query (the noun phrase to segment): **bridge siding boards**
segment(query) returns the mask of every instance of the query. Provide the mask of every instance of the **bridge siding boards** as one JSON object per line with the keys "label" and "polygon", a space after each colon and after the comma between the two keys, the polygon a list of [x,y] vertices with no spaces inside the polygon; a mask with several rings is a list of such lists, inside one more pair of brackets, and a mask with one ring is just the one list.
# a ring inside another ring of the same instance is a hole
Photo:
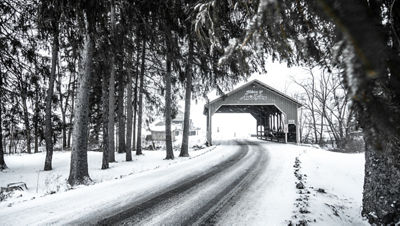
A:
{"label": "bridge siding boards", "polygon": [[[298,133],[298,108],[302,107],[298,101],[257,80],[254,80],[234,90],[229,93],[214,100],[205,105],[204,114],[207,115],[207,139],[210,145],[211,144],[212,136],[211,132],[212,130],[212,115],[219,112],[227,112],[228,109],[231,113],[238,112],[244,112],[251,113],[258,121],[262,121],[264,125],[270,124],[270,122],[266,123],[264,118],[268,118],[276,108],[284,115],[283,120],[284,124],[296,124],[296,141],[299,142]],[[265,115],[262,116],[253,111],[257,110]],[[248,106],[254,106],[252,110],[248,109]],[[259,106],[259,108],[255,108],[255,106]],[[258,134],[258,127],[257,132]]]}

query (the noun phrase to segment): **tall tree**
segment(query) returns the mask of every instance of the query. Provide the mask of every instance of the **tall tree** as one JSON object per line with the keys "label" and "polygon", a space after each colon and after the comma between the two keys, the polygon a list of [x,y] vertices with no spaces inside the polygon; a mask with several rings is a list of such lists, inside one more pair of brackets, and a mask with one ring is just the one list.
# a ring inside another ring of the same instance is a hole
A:
{"label": "tall tree", "polygon": [[108,169],[109,167],[109,136],[108,138],[109,134],[108,128],[109,130],[108,124],[109,114],[108,116],[109,108],[109,100],[108,87],[109,89],[108,77],[107,73],[103,72],[102,81],[102,120],[103,144],[103,148],[102,165],[101,169]]}
{"label": "tall tree", "polygon": [[[109,102],[108,106],[109,108],[108,129],[109,137],[108,135],[109,141],[109,162],[115,162],[115,137],[114,139],[115,131],[115,56],[114,51],[111,51],[110,62],[111,69],[109,81]],[[116,46],[115,45],[116,20],[115,15],[115,4],[114,0],[111,0],[111,10],[110,14],[111,18],[111,31],[110,40],[112,48],[113,50]]]}
{"label": "tall tree", "polygon": [[[88,171],[87,155],[88,135],[88,121],[89,89],[90,85],[89,84],[92,72],[92,62],[94,43],[92,31],[86,31],[84,47],[82,52],[83,64],[82,70],[79,77],[79,85],[75,113],[75,119],[72,140],[73,138],[72,146],[71,159],[70,172],[68,180],[70,185],[86,184],[90,179]],[[91,27],[95,25],[90,24],[87,30]]]}
{"label": "tall tree", "polygon": [[[166,54],[166,61],[165,84],[165,129],[166,155],[166,159],[174,159],[174,155],[173,150],[172,143],[171,120],[172,122],[171,111],[171,86],[172,74],[171,70],[172,56],[171,56],[173,51],[172,46],[173,39],[169,20],[171,19],[168,10],[165,10],[165,22],[164,26],[165,32]],[[168,7],[165,8],[168,9]]]}
{"label": "tall tree", "polygon": [[53,135],[52,112],[52,103],[54,91],[54,85],[58,55],[59,47],[59,26],[61,15],[60,6],[60,2],[56,1],[42,1],[39,15],[40,15],[39,21],[43,21],[43,28],[45,31],[48,30],[51,36],[52,42],[51,67],[51,71],[49,77],[48,87],[46,99],[45,120],[45,130],[46,152],[46,156],[45,161],[44,170],[52,170],[53,143]]}
{"label": "tall tree", "polygon": [[139,83],[139,87],[138,108],[138,115],[137,136],[136,155],[142,155],[142,139],[143,113],[143,101],[144,85],[145,67],[145,63],[146,57],[145,59],[146,51],[146,40],[143,34],[142,41],[142,47],[141,62],[141,66]]}
{"label": "tall tree", "polygon": [[19,78],[19,86],[21,91],[20,94],[22,102],[23,114],[23,120],[25,127],[25,131],[26,147],[27,153],[31,154],[31,132],[29,116],[28,107],[28,93],[29,89],[28,84],[29,84],[26,80],[28,79],[28,76],[26,76],[27,78]]}
{"label": "tall tree", "polygon": [[74,114],[75,120],[74,122],[73,135],[70,170],[68,181],[70,185],[86,184],[91,180],[89,176],[87,157],[88,140],[89,108],[89,92],[93,69],[93,58],[94,50],[96,21],[100,18],[101,12],[102,2],[93,0],[89,0],[82,5],[84,14],[83,16],[83,20],[85,24],[84,33],[84,46],[82,52],[82,65],[79,77],[79,84],[78,93],[76,99],[76,106]]}
{"label": "tall tree", "polygon": [[126,137],[126,161],[132,161],[132,156],[131,152],[132,152],[131,146],[132,142],[132,119],[133,115],[132,96],[132,86],[133,78],[132,80],[133,75],[133,71],[132,69],[133,65],[132,54],[132,50],[127,50],[131,53],[128,56],[129,64],[128,68],[129,66],[127,77],[128,77],[126,90],[127,88],[127,99],[126,103],[127,115],[126,124],[127,128]]}
{"label": "tall tree", "polygon": [[127,45],[125,40],[125,36],[127,31],[126,25],[126,17],[125,13],[121,10],[121,18],[120,20],[117,38],[119,48],[117,49],[119,53],[118,56],[118,60],[119,70],[117,82],[118,83],[117,107],[118,131],[118,153],[125,153],[126,144],[125,141],[125,130],[126,118],[124,114],[124,100],[126,79],[126,73],[125,66],[126,68],[125,51]]}
{"label": "tall tree", "polygon": [[135,69],[136,67],[135,75],[136,73],[134,94],[133,103],[133,115],[134,113],[133,120],[133,127],[132,136],[133,140],[132,145],[132,151],[135,151],[136,149],[136,132],[137,128],[136,126],[137,120],[137,116],[138,96],[138,91],[140,72],[139,73],[140,55],[140,43],[139,32],[140,32],[139,28],[137,28],[136,39],[136,64]]}
{"label": "tall tree", "polygon": [[189,35],[189,43],[188,58],[186,68],[186,78],[185,99],[185,105],[184,120],[183,129],[182,142],[181,151],[179,156],[182,157],[188,157],[189,155],[188,147],[189,145],[190,122],[190,109],[191,103],[192,83],[192,79],[193,75],[192,71],[193,57],[193,41],[191,37]]}
{"label": "tall tree", "polygon": [[39,125],[40,109],[39,104],[40,106],[39,99],[40,95],[39,78],[38,76],[33,76],[34,80],[31,82],[33,82],[35,87],[34,102],[35,102],[34,107],[33,125],[34,131],[34,153],[38,153],[39,151]]}
{"label": "tall tree", "polygon": [[1,171],[7,168],[7,166],[4,159],[3,140],[3,129],[2,122],[3,118],[2,116],[3,108],[3,96],[4,98],[3,91],[3,75],[1,65],[0,68],[0,171]]}

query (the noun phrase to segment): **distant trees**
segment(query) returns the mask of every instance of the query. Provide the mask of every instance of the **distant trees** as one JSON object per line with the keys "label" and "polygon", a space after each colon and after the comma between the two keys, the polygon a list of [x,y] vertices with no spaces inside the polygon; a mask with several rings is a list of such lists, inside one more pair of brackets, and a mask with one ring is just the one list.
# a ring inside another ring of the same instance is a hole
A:
{"label": "distant trees", "polygon": [[305,109],[302,113],[302,122],[303,130],[308,130],[304,136],[307,136],[305,142],[309,140],[308,136],[311,132],[314,136],[311,142],[319,144],[324,144],[328,138],[325,136],[330,135],[329,139],[334,140],[337,148],[344,149],[350,133],[351,131],[351,124],[354,120],[354,114],[349,102],[349,97],[343,83],[340,80],[340,71],[329,72],[322,68],[307,69],[308,77],[302,81],[297,81],[293,78],[294,82],[304,90],[297,97],[302,103]]}

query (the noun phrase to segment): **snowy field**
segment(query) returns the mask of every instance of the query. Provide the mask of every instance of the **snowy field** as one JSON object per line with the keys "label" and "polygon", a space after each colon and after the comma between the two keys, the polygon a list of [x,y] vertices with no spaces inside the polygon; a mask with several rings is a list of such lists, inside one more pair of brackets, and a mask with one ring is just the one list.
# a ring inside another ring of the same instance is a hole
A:
{"label": "snowy field", "polygon": [[[213,147],[190,152],[191,158],[177,158],[171,161],[163,160],[165,151],[145,151],[143,156],[134,156],[133,162],[125,162],[123,153],[116,156],[118,163],[111,163],[111,169],[101,171],[101,152],[89,152],[89,173],[95,184],[71,189],[65,184],[68,175],[70,152],[55,152],[53,159],[54,170],[47,172],[42,171],[45,153],[38,154],[6,156],[6,161],[10,169],[0,173],[0,186],[5,187],[8,183],[23,181],[28,185],[28,191],[16,192],[8,199],[0,203],[0,225],[64,224],[89,215],[103,214],[102,209],[111,209],[139,199],[144,195],[160,192],[166,187],[183,181],[213,167],[239,150],[238,146],[221,144]],[[242,223],[249,225],[280,225],[297,224],[303,222],[313,225],[369,225],[360,217],[364,168],[364,153],[353,154],[335,153],[312,147],[261,142],[262,147],[268,152],[269,158],[264,171],[255,182],[250,185],[230,211],[225,214],[222,225],[238,225]]]}

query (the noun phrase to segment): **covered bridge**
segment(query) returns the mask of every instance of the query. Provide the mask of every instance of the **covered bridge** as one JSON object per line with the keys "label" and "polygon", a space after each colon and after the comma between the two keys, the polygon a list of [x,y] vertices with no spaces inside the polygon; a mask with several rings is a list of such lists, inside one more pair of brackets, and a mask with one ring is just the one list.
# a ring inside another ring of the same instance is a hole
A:
{"label": "covered bridge", "polygon": [[257,120],[256,134],[257,138],[262,139],[286,142],[299,142],[298,121],[298,110],[302,105],[296,100],[258,80],[254,80],[208,103],[204,107],[204,113],[207,117],[207,141],[209,145],[212,145],[212,116],[216,113],[249,113]]}

